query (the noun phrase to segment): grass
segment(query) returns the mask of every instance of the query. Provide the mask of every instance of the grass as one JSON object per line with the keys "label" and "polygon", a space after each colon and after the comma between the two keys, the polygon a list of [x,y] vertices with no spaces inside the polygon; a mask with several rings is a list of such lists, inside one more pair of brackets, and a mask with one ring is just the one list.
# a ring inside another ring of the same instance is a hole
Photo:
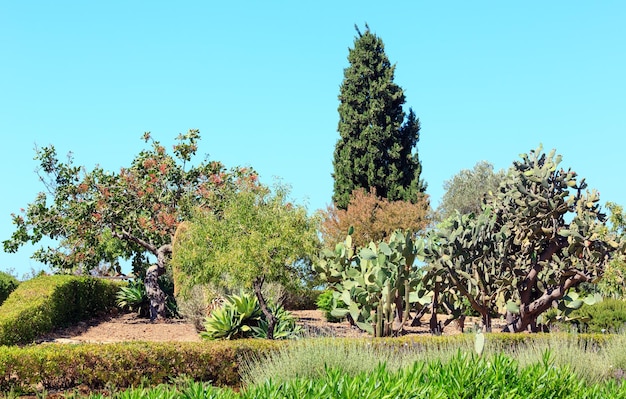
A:
{"label": "grass", "polygon": [[[402,346],[382,343],[375,345],[366,340],[323,339],[303,340],[278,350],[242,359],[240,369],[243,385],[250,386],[261,384],[267,381],[284,382],[299,378],[316,378],[324,374],[328,367],[339,368],[347,375],[352,376],[362,373],[371,373],[384,362],[388,371],[394,371],[408,367],[417,362],[434,362],[447,363],[459,353],[473,353],[473,337],[467,334],[454,341],[441,341],[435,345],[406,343]],[[500,343],[488,340],[482,357],[489,360],[503,354],[515,360],[522,368],[545,361],[546,352],[550,354],[552,364],[557,367],[567,367],[590,384],[604,382],[623,374],[626,369],[626,335],[615,336],[601,347],[588,345],[583,341],[567,339],[563,336],[551,335],[546,340],[538,341],[532,346],[503,347]]]}
{"label": "grass", "polygon": [[373,398],[505,398],[509,399],[528,398],[626,398],[626,384],[621,384],[614,379],[599,383],[588,384],[567,366],[557,366],[548,351],[536,362],[523,366],[515,359],[504,354],[496,354],[488,358],[458,351],[445,361],[434,359],[427,361],[417,361],[394,370],[381,361],[372,370],[347,373],[340,365],[325,366],[323,371],[314,377],[294,377],[282,381],[270,379],[251,385],[240,391],[227,388],[217,388],[205,383],[186,381],[150,388],[138,388],[112,393],[106,396],[99,394],[90,396],[95,399],[105,397],[131,399],[150,398],[213,398],[217,399],[296,398],[306,399],[321,398]]}

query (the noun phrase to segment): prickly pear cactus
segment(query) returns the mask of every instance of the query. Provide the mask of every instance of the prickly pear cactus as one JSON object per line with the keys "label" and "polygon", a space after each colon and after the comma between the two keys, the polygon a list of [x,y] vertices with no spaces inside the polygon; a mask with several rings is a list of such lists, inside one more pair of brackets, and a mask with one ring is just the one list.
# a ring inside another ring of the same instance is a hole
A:
{"label": "prickly pear cactus", "polygon": [[321,278],[329,283],[330,287],[334,290],[333,297],[334,304],[343,301],[347,308],[334,308],[332,315],[339,317],[349,315],[358,327],[377,337],[388,336],[396,333],[402,329],[409,316],[409,311],[413,303],[428,303],[427,292],[420,286],[421,274],[414,265],[415,259],[422,257],[423,245],[422,241],[414,241],[410,234],[397,231],[390,238],[389,242],[371,243],[366,247],[355,250],[352,246],[351,235],[347,236],[345,241],[336,245],[334,251],[328,250],[323,251],[319,261],[314,267]]}
{"label": "prickly pear cactus", "polygon": [[625,252],[626,244],[610,234],[606,234],[605,217],[599,207],[599,194],[595,191],[588,191],[586,182],[570,169],[559,168],[561,157],[552,152],[545,154],[541,148],[521,155],[522,160],[514,163],[498,189],[485,204],[482,215],[458,215],[451,223],[432,232],[428,256],[432,269],[428,272],[448,275],[456,289],[468,299],[474,309],[481,313],[487,327],[492,312],[505,312],[512,317],[506,331],[536,330],[537,318],[554,304],[562,300],[571,289],[584,282],[594,283],[601,278],[605,266],[615,251]]}

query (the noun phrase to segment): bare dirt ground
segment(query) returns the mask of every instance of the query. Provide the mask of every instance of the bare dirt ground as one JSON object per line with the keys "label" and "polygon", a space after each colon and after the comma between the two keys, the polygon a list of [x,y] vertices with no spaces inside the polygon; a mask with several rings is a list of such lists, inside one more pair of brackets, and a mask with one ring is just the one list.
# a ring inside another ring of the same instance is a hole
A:
{"label": "bare dirt ground", "polygon": [[[100,343],[134,341],[148,341],[161,342],[172,341],[199,342],[201,339],[193,324],[184,320],[176,319],[152,323],[149,319],[141,318],[133,313],[124,313],[120,314],[114,314],[78,323],[69,327],[60,329],[42,337],[37,342],[51,342],[72,343],[93,342]],[[325,320],[321,311],[317,310],[305,310],[301,311],[292,311],[308,336],[355,337],[368,337],[368,334],[350,326],[349,322],[330,323]],[[422,318],[422,325],[414,327],[409,326],[405,327],[405,334],[430,334],[428,324],[429,314]],[[457,334],[461,332],[457,324],[454,322],[444,328],[443,335]],[[467,318],[465,326],[470,327],[474,325],[476,318]],[[494,331],[498,331],[498,321],[494,321]],[[445,320],[446,316],[442,316],[441,320]]]}

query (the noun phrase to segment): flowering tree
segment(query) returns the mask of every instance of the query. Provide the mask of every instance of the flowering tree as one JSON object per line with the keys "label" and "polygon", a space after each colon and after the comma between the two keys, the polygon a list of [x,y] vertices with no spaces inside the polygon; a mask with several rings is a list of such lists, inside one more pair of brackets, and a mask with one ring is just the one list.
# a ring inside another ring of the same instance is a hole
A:
{"label": "flowering tree", "polygon": [[[220,199],[241,187],[254,188],[257,184],[257,174],[249,168],[236,168],[228,170],[218,161],[205,162],[193,167],[187,165],[196,153],[200,135],[197,129],[178,136],[172,155],[168,154],[164,146],[151,138],[150,133],[145,133],[143,138],[146,143],[151,142],[151,148],[140,152],[128,168],[123,168],[117,173],[106,172],[99,166],[88,172],[84,167],[74,166],[71,154],[66,162],[59,161],[55,148],[51,146],[38,149],[34,158],[40,162],[39,176],[46,189],[19,215],[12,215],[16,229],[9,240],[4,241],[4,251],[15,252],[25,243],[39,243],[45,236],[56,243],[55,247],[39,248],[32,257],[61,272],[76,271],[86,272],[106,264],[119,272],[119,259],[132,259],[133,269],[137,272],[145,270],[145,283],[150,302],[152,319],[165,317],[165,295],[157,283],[158,277],[164,273],[171,250],[172,239],[178,225],[190,215],[192,208],[199,207],[215,212],[220,212]],[[150,265],[150,255],[156,258],[156,263]]]}

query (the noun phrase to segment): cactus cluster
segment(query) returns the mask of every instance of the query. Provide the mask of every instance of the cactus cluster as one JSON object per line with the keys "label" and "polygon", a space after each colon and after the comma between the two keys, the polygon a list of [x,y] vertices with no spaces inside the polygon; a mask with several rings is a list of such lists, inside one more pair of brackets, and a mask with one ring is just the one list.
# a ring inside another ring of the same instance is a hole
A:
{"label": "cactus cluster", "polygon": [[[432,333],[440,333],[443,327],[435,317],[443,308],[453,319],[462,315],[465,300],[482,318],[482,328],[489,332],[493,315],[507,315],[507,331],[538,331],[542,313],[555,307],[559,317],[566,318],[584,302],[589,304],[599,301],[597,297],[582,298],[575,292],[580,283],[594,283],[602,277],[604,268],[615,252],[626,253],[626,241],[607,231],[597,192],[587,190],[587,184],[570,169],[559,168],[561,157],[552,152],[546,154],[540,149],[521,155],[522,161],[514,162],[496,192],[489,195],[479,214],[454,215],[430,231],[425,239],[414,240],[410,234],[395,232],[388,242],[372,243],[358,251],[353,248],[350,235],[332,251],[324,252],[316,270],[334,291],[335,302],[342,300],[348,309],[334,309],[337,315],[350,315],[357,326],[377,336],[391,335],[400,331],[407,320],[413,303],[430,304]],[[412,266],[416,258],[426,261],[426,266],[419,269]]]}
{"label": "cactus cluster", "polygon": [[545,311],[556,305],[565,313],[579,302],[568,300],[580,283],[597,281],[602,275],[604,267],[615,250],[624,250],[624,243],[616,241],[615,237],[604,234],[605,215],[600,212],[598,192],[586,190],[587,184],[572,171],[560,168],[561,157],[552,152],[545,154],[541,148],[521,156],[522,160],[514,163],[500,185],[499,190],[488,198],[480,215],[458,215],[431,233],[428,257],[430,275],[446,276],[446,281],[468,299],[472,307],[482,315],[484,327],[490,329],[490,315],[507,313],[509,331],[537,330],[537,319]]}
{"label": "cactus cluster", "polygon": [[333,301],[335,305],[341,301],[346,304],[346,308],[333,307],[332,315],[339,317],[349,316],[357,327],[377,337],[394,335],[400,332],[409,318],[411,307],[422,306],[430,301],[429,293],[422,285],[423,273],[413,264],[417,258],[423,260],[423,241],[414,241],[410,232],[404,233],[400,231],[394,232],[388,242],[372,243],[358,251],[352,246],[351,230],[343,243],[337,244],[334,250],[326,250],[322,252],[320,261],[314,266],[321,278],[326,281],[333,290]]}

